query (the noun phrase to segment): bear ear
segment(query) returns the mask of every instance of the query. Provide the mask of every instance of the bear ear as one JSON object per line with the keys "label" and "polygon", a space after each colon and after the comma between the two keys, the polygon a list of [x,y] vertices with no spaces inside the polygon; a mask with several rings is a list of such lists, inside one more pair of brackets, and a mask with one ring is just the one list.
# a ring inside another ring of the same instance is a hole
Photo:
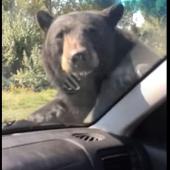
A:
{"label": "bear ear", "polygon": [[37,15],[37,20],[39,24],[39,25],[41,28],[41,30],[42,28],[44,32],[47,32],[53,20],[53,17],[47,12],[42,10],[38,12]]}
{"label": "bear ear", "polygon": [[113,5],[107,8],[102,11],[103,15],[106,16],[110,24],[111,22],[112,26],[116,26],[116,25],[121,18],[122,18],[124,10],[124,6],[120,3],[119,4]]}

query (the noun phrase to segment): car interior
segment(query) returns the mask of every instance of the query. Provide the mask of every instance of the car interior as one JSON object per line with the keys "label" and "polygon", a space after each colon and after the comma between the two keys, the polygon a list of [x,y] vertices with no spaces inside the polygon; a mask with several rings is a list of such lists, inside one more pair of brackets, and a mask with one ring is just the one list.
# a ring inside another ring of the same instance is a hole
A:
{"label": "car interior", "polygon": [[[95,169],[100,170],[130,170],[134,169],[139,170],[149,170],[153,169],[157,170],[166,169],[166,102],[164,102],[155,110],[141,123],[129,137],[118,136],[99,129],[91,128],[78,128],[64,129],[40,131],[9,135],[3,137],[3,150],[2,169],[15,170],[21,169],[32,170],[36,169],[47,170],[57,169],[72,170],[81,169],[88,170]],[[151,123],[153,127],[149,127]]]}
{"label": "car interior", "polygon": [[[124,94],[105,114],[101,116],[94,122],[84,127],[62,128],[39,130],[16,133],[7,133],[2,136],[2,169],[7,170],[87,170],[166,170],[166,117],[167,113],[166,108],[166,59],[162,59],[150,72],[143,71],[144,77],[135,83],[135,85]],[[130,56],[134,59],[136,63],[135,67],[142,62],[140,58],[144,58],[145,60],[150,59],[150,53],[145,49],[141,50],[141,48],[147,48],[135,46],[130,53]],[[138,63],[134,58],[134,56],[138,56]],[[97,115],[89,115],[87,123],[90,116],[94,117]],[[150,62],[151,65],[156,62]]]}

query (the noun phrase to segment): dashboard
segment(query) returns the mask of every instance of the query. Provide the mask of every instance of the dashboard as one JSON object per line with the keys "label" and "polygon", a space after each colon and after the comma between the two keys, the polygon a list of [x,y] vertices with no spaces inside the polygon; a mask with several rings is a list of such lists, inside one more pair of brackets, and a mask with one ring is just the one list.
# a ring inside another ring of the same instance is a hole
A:
{"label": "dashboard", "polygon": [[143,147],[139,144],[135,142],[128,139],[112,135],[100,130],[95,129],[83,128],[74,128],[70,129],[65,129],[49,130],[32,132],[20,133],[9,135],[4,135],[2,139],[2,169],[5,170],[145,170],[149,169],[149,160],[145,151]]}

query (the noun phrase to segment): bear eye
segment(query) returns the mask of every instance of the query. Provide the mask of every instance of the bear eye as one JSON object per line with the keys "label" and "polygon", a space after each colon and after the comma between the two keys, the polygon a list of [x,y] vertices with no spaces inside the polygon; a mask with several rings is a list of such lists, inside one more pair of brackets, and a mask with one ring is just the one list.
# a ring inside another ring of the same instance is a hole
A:
{"label": "bear eye", "polygon": [[62,39],[64,35],[64,33],[63,32],[59,32],[56,36],[57,39]]}

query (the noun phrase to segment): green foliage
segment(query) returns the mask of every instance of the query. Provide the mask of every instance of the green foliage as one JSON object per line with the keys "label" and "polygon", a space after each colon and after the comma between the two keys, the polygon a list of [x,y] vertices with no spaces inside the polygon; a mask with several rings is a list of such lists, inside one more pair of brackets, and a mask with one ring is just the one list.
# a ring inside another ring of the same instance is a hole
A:
{"label": "green foliage", "polygon": [[8,11],[11,9],[15,2],[16,1],[8,0],[2,0],[2,4],[3,10]]}
{"label": "green foliage", "polygon": [[38,10],[42,9],[46,9],[46,7],[44,3],[44,2],[48,0],[23,0],[25,1],[21,0],[15,0],[17,5],[17,9],[18,8],[26,13],[28,14],[26,15],[29,15],[34,16]]}
{"label": "green foliage", "polygon": [[2,84],[3,90],[8,90],[9,89],[11,84],[9,80],[3,76],[2,77]]}
{"label": "green foliage", "polygon": [[36,46],[32,49],[32,53],[30,57],[28,58],[26,55],[26,53],[24,53],[23,61],[22,66],[23,64],[24,68],[18,69],[16,74],[14,74],[11,78],[12,83],[17,87],[26,88],[30,88],[34,90],[35,91],[39,91],[43,89],[44,89],[49,86],[44,70],[43,70],[40,58],[40,49],[36,48],[38,47]]}
{"label": "green foliage", "polygon": [[2,42],[3,56],[2,60],[3,64],[3,67],[7,70],[8,70],[7,76],[10,76],[11,74],[15,74],[18,69],[23,68],[22,62],[23,58],[23,54],[25,50],[25,52],[27,57],[29,58],[31,54],[33,47],[40,44],[41,38],[39,29],[31,19],[23,17],[23,13],[20,11],[11,17],[11,13],[9,12],[3,12],[3,28],[2,26],[3,32],[2,36],[3,40]]}
{"label": "green foliage", "polygon": [[3,81],[3,88],[8,88],[9,82],[17,86],[24,87],[32,88],[34,90],[41,89],[47,86],[47,82],[45,74],[40,63],[40,51],[38,47],[42,44],[42,37],[41,32],[34,18],[26,14],[24,11],[20,10],[16,13],[17,12],[3,11],[3,28],[2,26],[3,31],[2,38],[3,38],[2,45],[3,55],[2,60],[4,80]]}

